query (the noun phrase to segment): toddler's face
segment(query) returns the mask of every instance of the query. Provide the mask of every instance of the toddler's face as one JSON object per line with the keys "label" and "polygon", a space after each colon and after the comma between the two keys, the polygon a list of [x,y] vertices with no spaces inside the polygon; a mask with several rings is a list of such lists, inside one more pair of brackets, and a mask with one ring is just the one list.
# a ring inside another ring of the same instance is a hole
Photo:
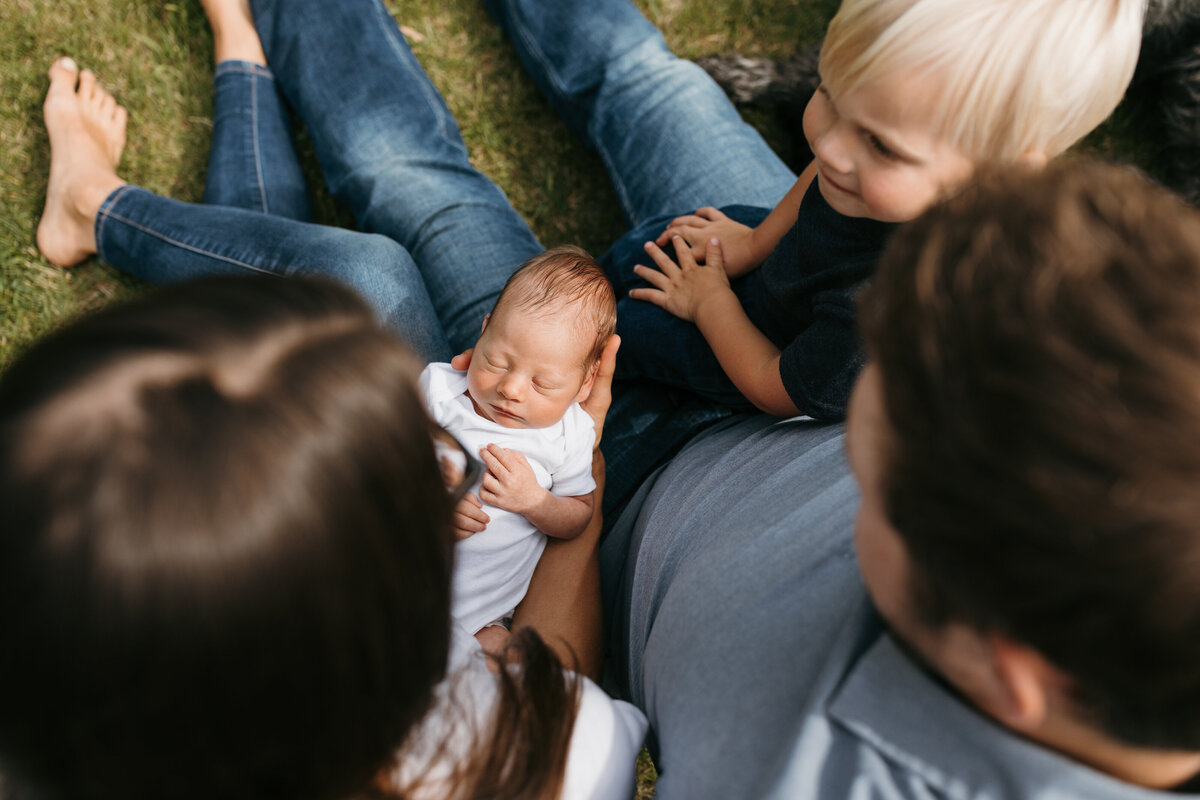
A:
{"label": "toddler's face", "polygon": [[964,183],[973,174],[975,163],[967,154],[935,134],[929,121],[930,102],[942,89],[941,82],[919,73],[906,73],[873,81],[841,95],[835,101],[823,85],[816,92],[805,110],[803,127],[817,166],[819,190],[832,207],[844,216],[869,218],[887,222],[903,222],[914,218],[949,191]]}
{"label": "toddler's face", "polygon": [[545,314],[508,313],[500,308],[486,323],[467,371],[468,391],[478,414],[507,428],[543,428],[558,422],[573,402],[585,399],[591,388],[593,371],[582,366],[592,343],[584,341],[572,323],[569,310]]}

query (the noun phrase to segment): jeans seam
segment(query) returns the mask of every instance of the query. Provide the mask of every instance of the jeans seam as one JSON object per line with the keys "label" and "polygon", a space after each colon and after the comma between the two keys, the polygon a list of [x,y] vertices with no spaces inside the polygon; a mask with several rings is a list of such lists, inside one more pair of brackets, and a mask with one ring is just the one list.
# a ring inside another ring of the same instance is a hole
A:
{"label": "jeans seam", "polygon": [[269,68],[250,62],[231,60],[227,60],[219,63],[216,67],[214,73],[214,79],[228,72],[240,72],[254,76],[261,77],[274,81],[274,76]]}
{"label": "jeans seam", "polygon": [[145,234],[182,249],[244,268],[254,272],[270,275],[277,275],[271,271],[240,260],[213,252],[185,243],[140,224],[126,217],[111,211],[111,206],[119,198],[115,195],[132,186],[127,185],[117,190],[106,202],[107,207],[103,207],[97,219],[96,233],[98,254],[102,260],[107,261],[100,249],[100,235],[104,220],[112,219],[121,222]]}
{"label": "jeans seam", "polygon": [[260,141],[258,123],[258,109],[257,104],[258,82],[255,75],[251,73],[250,83],[251,87],[251,131],[255,173],[259,191],[261,208],[264,213],[270,213],[266,195],[265,184],[262,167]]}

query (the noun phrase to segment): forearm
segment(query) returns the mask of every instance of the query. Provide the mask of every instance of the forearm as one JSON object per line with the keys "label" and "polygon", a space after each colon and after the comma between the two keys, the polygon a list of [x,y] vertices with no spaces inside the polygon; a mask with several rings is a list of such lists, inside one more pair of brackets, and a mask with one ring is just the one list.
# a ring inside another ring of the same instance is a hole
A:
{"label": "forearm", "polygon": [[[781,201],[753,231],[751,239],[755,266],[762,263],[797,220],[800,206],[804,196],[816,175],[816,166],[814,161],[798,176],[797,180]],[[749,272],[750,268],[737,273]]]}
{"label": "forearm", "polygon": [[800,412],[784,388],[780,372],[780,351],[749,319],[732,290],[713,292],[699,307],[694,320],[726,374],[742,394],[760,410],[778,416],[792,416]]}
{"label": "forearm", "polygon": [[514,613],[513,630],[527,626],[535,629],[568,667],[595,680],[599,680],[603,661],[601,602],[598,550],[602,519],[599,511],[604,481],[603,457],[597,449],[593,464],[593,473],[597,486],[591,515],[583,533],[571,540],[551,539],[540,558],[525,597]]}
{"label": "forearm", "polygon": [[551,538],[560,539],[573,539],[582,533],[592,515],[593,500],[591,495],[572,497],[556,496],[547,491],[542,500],[534,507],[523,513],[524,517],[537,528]]}

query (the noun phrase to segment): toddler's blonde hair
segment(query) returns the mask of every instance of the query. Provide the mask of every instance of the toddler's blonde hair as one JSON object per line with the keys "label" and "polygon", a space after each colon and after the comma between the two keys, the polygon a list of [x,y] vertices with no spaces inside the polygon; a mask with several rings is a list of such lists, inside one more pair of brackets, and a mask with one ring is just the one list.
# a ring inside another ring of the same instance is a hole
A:
{"label": "toddler's blonde hair", "polygon": [[820,57],[820,73],[833,98],[881,77],[914,71],[938,79],[938,96],[931,99],[932,122],[945,139],[980,161],[1012,161],[1031,151],[1050,157],[1061,153],[1105,119],[1121,99],[1132,76],[1139,52],[1145,0],[845,0],[830,24]]}

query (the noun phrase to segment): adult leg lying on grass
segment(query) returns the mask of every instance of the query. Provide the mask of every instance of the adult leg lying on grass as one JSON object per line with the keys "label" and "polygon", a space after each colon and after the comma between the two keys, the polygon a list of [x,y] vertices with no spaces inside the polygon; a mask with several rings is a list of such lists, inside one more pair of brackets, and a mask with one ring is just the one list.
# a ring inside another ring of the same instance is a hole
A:
{"label": "adult leg lying on grass", "polygon": [[[286,274],[322,274],[354,287],[428,359],[444,360],[473,343],[483,319],[513,268],[542,248],[499,189],[471,166],[455,122],[383,6],[368,0],[336,4],[293,2],[277,11],[269,2],[256,6],[253,20],[240,0],[215,0],[205,6],[213,18],[219,60],[217,76],[213,146],[204,205],[178,203],[123,183],[115,172],[119,153],[90,143],[115,138],[112,128],[74,123],[93,104],[116,107],[114,100],[94,101],[94,77],[78,78],[72,64],[52,67],[46,119],[52,135],[52,187],[39,240],[48,259],[67,267],[96,252],[110,264],[157,284],[205,274],[262,271]],[[300,181],[280,95],[269,86],[277,82],[308,125],[330,189],[372,235],[300,223],[296,203],[258,202],[293,190],[285,184]],[[227,43],[229,39],[258,41],[254,21],[264,28],[267,55],[286,75],[277,76]],[[213,186],[242,186],[256,180],[263,190],[242,193],[213,190]]]}

